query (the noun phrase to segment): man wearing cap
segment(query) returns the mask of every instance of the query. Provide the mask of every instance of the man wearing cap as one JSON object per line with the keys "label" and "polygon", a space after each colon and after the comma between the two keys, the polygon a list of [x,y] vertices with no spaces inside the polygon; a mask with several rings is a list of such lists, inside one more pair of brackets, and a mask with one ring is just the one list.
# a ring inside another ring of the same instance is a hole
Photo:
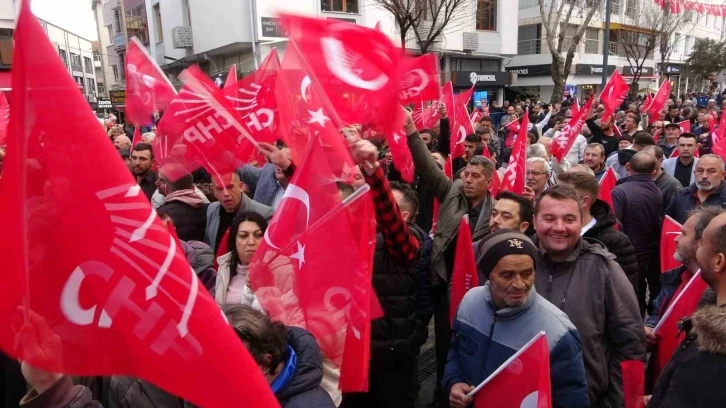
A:
{"label": "man wearing cap", "polygon": [[589,407],[584,365],[579,336],[576,329],[565,314],[538,294],[534,288],[536,249],[532,241],[519,231],[501,230],[487,236],[478,244],[479,254],[477,264],[481,279],[487,280],[486,285],[470,289],[461,301],[453,326],[453,333],[444,376],[444,389],[449,392],[449,401],[452,408],[465,407],[472,403],[472,398],[465,396],[539,332],[545,330],[550,353],[550,371],[553,407]]}
{"label": "man wearing cap", "polygon": [[669,159],[677,147],[678,143],[678,137],[680,136],[681,132],[680,126],[676,123],[672,122],[665,125],[665,137],[662,137],[658,140],[657,145],[660,146],[663,151],[664,155]]}
{"label": "man wearing cap", "polygon": [[645,334],[635,293],[623,270],[615,261],[615,256],[597,243],[588,243],[581,238],[583,211],[580,200],[572,187],[558,184],[547,190],[541,195],[535,206],[535,222],[536,235],[533,241],[538,248],[537,269],[535,284],[537,292],[568,315],[580,334],[586,370],[591,407],[624,407],[624,398],[620,362],[630,360],[646,361]]}

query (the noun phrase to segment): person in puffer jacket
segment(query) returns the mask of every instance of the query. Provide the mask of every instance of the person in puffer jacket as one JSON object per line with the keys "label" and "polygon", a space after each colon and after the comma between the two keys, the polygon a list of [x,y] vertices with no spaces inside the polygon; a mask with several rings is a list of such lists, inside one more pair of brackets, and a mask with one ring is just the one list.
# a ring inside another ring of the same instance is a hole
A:
{"label": "person in puffer jacket", "polygon": [[[466,293],[459,306],[453,326],[453,334],[445,371],[443,387],[449,392],[451,408],[463,408],[471,404],[473,399],[465,395],[491,374],[510,357],[541,331],[545,331],[550,353],[550,370],[553,407],[589,407],[589,401],[584,362],[578,332],[565,314],[538,294],[534,288],[536,249],[532,241],[520,232],[511,230],[500,230],[484,238],[481,243],[477,267],[489,279],[484,286],[473,288]],[[513,400],[513,405],[519,406],[519,402]]]}

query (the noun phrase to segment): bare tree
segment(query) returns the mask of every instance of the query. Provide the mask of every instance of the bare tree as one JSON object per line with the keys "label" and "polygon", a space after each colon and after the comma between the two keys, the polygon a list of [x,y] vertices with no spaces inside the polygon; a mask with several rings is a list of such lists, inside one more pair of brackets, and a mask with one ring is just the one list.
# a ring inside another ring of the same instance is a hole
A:
{"label": "bare tree", "polygon": [[373,0],[375,4],[388,11],[392,14],[399,29],[399,35],[403,47],[410,38],[409,31],[413,31],[413,36],[418,44],[422,53],[427,53],[434,43],[440,41],[445,33],[458,28],[466,24],[467,10],[466,6],[471,4],[471,0]]}
{"label": "bare tree", "polygon": [[653,3],[648,1],[640,3],[639,8],[629,16],[630,26],[637,27],[637,30],[618,30],[617,34],[619,51],[623,52],[634,76],[630,86],[630,95],[635,97],[639,87],[638,83],[643,74],[645,62],[649,59],[654,60],[654,52],[657,48],[660,52],[661,62],[660,68],[664,69],[664,63],[672,51],[673,47],[671,39],[677,30],[683,30],[688,17],[686,13],[680,14],[671,13],[668,7],[662,10]]}
{"label": "bare tree", "polygon": [[[603,6],[604,2],[596,0],[538,0],[539,8],[548,47],[552,56],[552,77],[554,84],[554,88],[551,99],[551,103],[560,102],[564,91],[566,80],[570,73],[575,52],[594,14]],[[574,34],[570,37],[565,35],[569,32],[573,32],[568,28],[574,28]]]}

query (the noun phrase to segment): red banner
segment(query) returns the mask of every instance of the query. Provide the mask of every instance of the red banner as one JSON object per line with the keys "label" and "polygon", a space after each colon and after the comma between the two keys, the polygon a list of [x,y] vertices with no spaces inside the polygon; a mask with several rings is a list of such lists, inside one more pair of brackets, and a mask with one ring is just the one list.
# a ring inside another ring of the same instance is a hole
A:
{"label": "red banner", "polygon": [[575,141],[586,121],[588,116],[594,99],[592,97],[578,113],[578,115],[573,115],[569,122],[552,141],[551,148],[552,154],[560,163],[568,153]]}
{"label": "red banner", "polygon": [[176,95],[176,91],[169,80],[136,37],[132,37],[128,43],[126,61],[126,116],[134,125],[148,125],[152,123],[154,111],[164,111]]}

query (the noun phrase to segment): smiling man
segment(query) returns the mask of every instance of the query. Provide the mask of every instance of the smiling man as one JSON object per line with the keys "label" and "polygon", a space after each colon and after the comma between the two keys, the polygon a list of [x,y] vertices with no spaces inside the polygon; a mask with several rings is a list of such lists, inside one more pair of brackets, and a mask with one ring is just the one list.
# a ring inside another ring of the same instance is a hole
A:
{"label": "smiling man", "polygon": [[589,407],[589,403],[580,340],[575,328],[563,312],[540,296],[534,289],[536,248],[530,239],[518,231],[502,230],[487,236],[478,244],[479,252],[477,267],[483,279],[488,280],[485,285],[471,289],[463,298],[454,321],[452,341],[448,356],[444,379],[444,389],[449,392],[449,403],[452,408],[463,408],[472,403],[472,398],[465,395],[488,376],[540,331],[546,331],[550,354],[550,374],[553,407]]}
{"label": "smiling man", "polygon": [[645,361],[644,330],[636,297],[631,285],[621,267],[614,261],[615,257],[599,244],[590,244],[580,237],[582,225],[583,209],[577,193],[571,186],[555,185],[540,196],[535,206],[535,216],[534,223],[536,231],[534,242],[538,247],[537,269],[535,286],[538,293],[568,315],[580,334],[586,369],[591,407],[620,407],[624,405],[620,363],[627,360],[638,360]]}

